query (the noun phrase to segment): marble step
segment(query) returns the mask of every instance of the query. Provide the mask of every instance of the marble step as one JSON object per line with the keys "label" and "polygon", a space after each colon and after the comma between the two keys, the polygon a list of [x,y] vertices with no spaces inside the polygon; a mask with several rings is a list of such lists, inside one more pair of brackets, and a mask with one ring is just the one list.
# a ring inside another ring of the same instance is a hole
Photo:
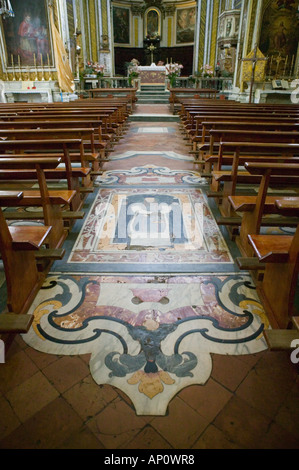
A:
{"label": "marble step", "polygon": [[137,98],[154,99],[169,99],[169,94],[168,94],[161,92],[145,91],[147,92],[137,92],[136,94]]}
{"label": "marble step", "polygon": [[138,122],[179,122],[179,116],[175,115],[161,114],[134,114],[129,116],[129,121]]}
{"label": "marble step", "polygon": [[167,96],[151,95],[137,95],[138,100],[148,100],[146,101],[156,100],[169,101],[169,97]]}
{"label": "marble step", "polygon": [[161,85],[162,86],[156,85],[141,85],[140,89],[142,90],[140,91],[146,91],[150,90],[157,91],[163,91],[161,92],[165,91],[165,86]]}
{"label": "marble step", "polygon": [[169,102],[168,100],[156,99],[138,99],[138,104],[169,104]]}

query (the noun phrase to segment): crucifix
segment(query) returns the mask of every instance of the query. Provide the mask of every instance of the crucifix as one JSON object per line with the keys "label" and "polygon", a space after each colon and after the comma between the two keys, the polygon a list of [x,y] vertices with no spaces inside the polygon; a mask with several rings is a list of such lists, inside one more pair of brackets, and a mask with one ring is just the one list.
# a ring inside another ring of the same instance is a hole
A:
{"label": "crucifix", "polygon": [[252,62],[252,70],[250,84],[249,103],[251,103],[252,99],[252,94],[255,77],[255,71],[258,61],[267,61],[268,59],[269,58],[262,57],[258,57],[257,54],[257,45],[256,43],[253,52],[253,57],[241,59],[243,62],[248,61]]}
{"label": "crucifix", "polygon": [[156,48],[153,44],[149,44],[151,45],[148,47],[149,52],[150,50],[151,56],[151,64],[154,62],[153,57],[153,53]]}

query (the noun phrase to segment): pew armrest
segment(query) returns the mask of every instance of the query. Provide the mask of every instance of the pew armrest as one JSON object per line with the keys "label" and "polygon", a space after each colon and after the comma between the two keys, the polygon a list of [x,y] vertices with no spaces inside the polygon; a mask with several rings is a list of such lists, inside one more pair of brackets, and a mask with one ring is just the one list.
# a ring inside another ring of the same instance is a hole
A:
{"label": "pew armrest", "polygon": [[26,314],[6,313],[2,313],[0,316],[0,333],[11,333],[20,334],[28,332],[34,319],[33,315]]}

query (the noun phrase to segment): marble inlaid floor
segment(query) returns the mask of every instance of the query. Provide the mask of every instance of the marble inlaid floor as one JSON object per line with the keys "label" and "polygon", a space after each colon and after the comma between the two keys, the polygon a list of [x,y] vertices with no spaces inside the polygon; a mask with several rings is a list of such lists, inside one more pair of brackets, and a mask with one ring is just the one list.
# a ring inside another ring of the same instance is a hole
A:
{"label": "marble inlaid floor", "polygon": [[[298,366],[291,363],[288,352],[267,351],[260,333],[268,324],[248,273],[240,272],[235,263],[198,264],[194,273],[120,273],[118,264],[110,274],[103,274],[101,262],[97,273],[86,272],[87,263],[81,263],[81,272],[52,270],[32,308],[35,313],[35,322],[28,335],[16,337],[0,370],[0,449],[99,449],[98,455],[117,455],[143,449],[182,455],[183,449],[196,453],[201,464],[206,449],[299,449],[298,412]],[[105,173],[96,190],[113,190],[154,189],[158,185],[145,179],[158,176],[160,189],[200,190],[205,198],[205,186],[201,184],[176,123],[162,120],[172,115],[167,105],[141,105],[137,103],[133,122],[104,167]],[[177,131],[157,134],[134,131],[146,125],[173,128]],[[168,184],[174,175],[157,175],[154,166],[178,171],[179,185]],[[68,257],[83,226],[76,224],[66,243]],[[235,244],[226,238],[225,228],[220,229],[232,257],[239,255]],[[144,180],[135,185],[129,171],[149,165],[138,177]],[[96,197],[90,194],[84,206],[87,216]],[[218,215],[212,199],[204,198],[214,216]],[[0,311],[5,299],[3,284],[0,288]],[[145,114],[156,117],[155,122],[144,122]]]}
{"label": "marble inlaid floor", "polygon": [[164,270],[170,270],[170,265],[175,265],[175,269],[188,271],[193,268],[189,265],[196,265],[204,263],[232,263],[233,261],[225,242],[200,190],[160,189],[143,189],[137,188],[123,190],[119,189],[111,190],[107,189],[99,190],[98,194],[78,236],[67,262],[67,270],[72,269],[72,264],[85,263],[97,264],[104,263],[103,270],[116,263],[119,271],[122,264],[142,264],[144,271],[154,270],[157,265],[164,266]]}
{"label": "marble inlaid floor", "polygon": [[[113,154],[110,165],[96,181],[95,191],[87,199],[85,205],[86,217],[76,222],[64,245],[66,252],[64,259],[53,264],[52,270],[29,311],[34,314],[35,320],[28,334],[23,336],[25,342],[36,350],[55,355],[78,355],[91,354],[89,365],[93,379],[98,384],[108,384],[122,390],[132,401],[138,415],[164,415],[171,399],[182,389],[192,384],[205,384],[211,375],[212,367],[211,354],[237,355],[252,354],[267,349],[262,334],[268,323],[250,276],[236,270],[230,241],[219,228],[205,193],[209,187],[192,166],[188,152],[172,150],[172,132],[163,132],[168,127],[145,126],[140,133],[136,124],[129,134],[127,145],[123,144],[123,150]],[[168,136],[168,147],[159,151],[144,145],[159,131],[161,136]],[[143,150],[130,149],[137,136],[145,138]],[[176,149],[183,150],[175,133]]]}
{"label": "marble inlaid floor", "polygon": [[249,275],[211,275],[177,276],[129,275],[94,276],[63,274],[54,274],[49,277],[35,300],[30,311],[36,317],[30,332],[23,336],[26,343],[41,352],[62,355],[74,355],[91,353],[90,370],[96,383],[114,385],[130,397],[138,415],[165,415],[170,399],[189,384],[206,384],[212,370],[211,353],[230,355],[254,354],[265,349],[262,331],[268,324]]}

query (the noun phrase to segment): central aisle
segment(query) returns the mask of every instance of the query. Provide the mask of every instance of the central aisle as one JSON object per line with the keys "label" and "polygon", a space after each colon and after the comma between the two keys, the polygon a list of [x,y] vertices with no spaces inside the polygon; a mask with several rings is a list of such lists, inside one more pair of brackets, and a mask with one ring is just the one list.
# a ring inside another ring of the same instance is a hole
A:
{"label": "central aisle", "polygon": [[32,347],[43,352],[66,355],[91,353],[90,370],[96,384],[109,384],[124,392],[131,400],[138,415],[165,415],[170,401],[180,390],[192,384],[205,384],[212,371],[212,353],[236,355],[254,353],[266,349],[262,334],[266,319],[249,274],[237,272],[231,250],[235,249],[218,228],[205,193],[208,184],[195,170],[186,145],[179,131],[179,123],[172,120],[166,106],[151,106],[147,116],[157,113],[147,123],[139,108],[126,134],[105,166],[103,175],[97,178],[95,192],[88,197],[86,204],[87,213],[83,221],[77,221],[65,244],[66,254],[64,260],[55,262],[52,271],[32,307],[35,317],[34,325],[24,339]]}

